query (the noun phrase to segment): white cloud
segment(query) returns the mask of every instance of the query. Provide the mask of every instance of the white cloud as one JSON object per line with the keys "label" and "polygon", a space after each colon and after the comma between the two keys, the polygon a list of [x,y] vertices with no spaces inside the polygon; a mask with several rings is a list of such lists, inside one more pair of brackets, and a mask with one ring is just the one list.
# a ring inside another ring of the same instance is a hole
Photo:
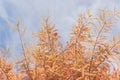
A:
{"label": "white cloud", "polygon": [[[63,38],[63,41],[65,41],[67,40],[69,36],[68,35],[70,28],[73,23],[75,23],[76,18],[79,13],[84,11],[87,8],[89,8],[93,11],[91,12],[96,12],[96,9],[101,8],[106,8],[104,7],[113,8],[116,4],[117,6],[119,1],[120,3],[120,1],[116,0],[117,1],[113,0],[80,0],[47,0],[1,0],[0,3],[0,16],[4,18],[6,20],[10,20],[14,22],[17,18],[17,16],[19,16],[21,17],[22,25],[20,26],[25,26],[27,29],[27,33],[25,37],[28,39],[29,38],[31,38],[30,33],[35,31],[39,29],[39,26],[40,16],[46,16],[48,15],[48,11],[50,11],[53,20],[54,18],[56,25],[56,26],[59,31],[61,34]],[[14,45],[20,40],[16,39],[18,35],[14,34],[16,32],[14,32],[12,33],[11,34],[10,32],[12,39],[13,37],[14,42],[13,43]]]}
{"label": "white cloud", "polygon": [[5,9],[4,10],[4,6],[2,0],[0,0],[0,16],[6,20],[8,19],[8,16]]}

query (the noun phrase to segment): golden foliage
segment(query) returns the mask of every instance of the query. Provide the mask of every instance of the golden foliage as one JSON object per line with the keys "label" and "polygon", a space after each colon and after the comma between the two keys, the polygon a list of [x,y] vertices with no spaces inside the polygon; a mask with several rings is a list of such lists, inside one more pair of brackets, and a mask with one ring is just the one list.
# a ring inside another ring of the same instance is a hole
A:
{"label": "golden foliage", "polygon": [[[6,61],[9,60],[5,57],[0,57],[0,80],[119,80],[119,74],[120,74],[119,70],[120,64],[119,66],[120,60],[119,62],[120,52],[120,45],[119,41],[120,33],[118,33],[117,38],[114,35],[112,40],[107,36],[111,36],[110,32],[111,32],[112,28],[119,18],[119,13],[120,13],[116,8],[112,11],[107,9],[108,10],[101,10],[100,8],[97,15],[92,14],[88,8],[85,13],[80,14],[77,21],[77,24],[73,25],[72,27],[72,31],[70,35],[70,39],[63,48],[62,45],[59,41],[60,36],[55,28],[53,21],[49,21],[49,17],[48,17],[44,19],[44,23],[41,23],[41,30],[33,35],[38,38],[38,42],[36,42],[37,44],[30,47],[24,44],[22,40],[22,36],[25,32],[25,29],[22,29],[19,27],[20,23],[20,19],[18,19],[16,26],[17,29],[19,33],[19,35],[21,42],[22,49],[21,53],[23,56],[20,60],[15,63],[10,64]],[[1,54],[4,53],[2,49],[1,50]],[[14,68],[15,65],[18,68]]]}

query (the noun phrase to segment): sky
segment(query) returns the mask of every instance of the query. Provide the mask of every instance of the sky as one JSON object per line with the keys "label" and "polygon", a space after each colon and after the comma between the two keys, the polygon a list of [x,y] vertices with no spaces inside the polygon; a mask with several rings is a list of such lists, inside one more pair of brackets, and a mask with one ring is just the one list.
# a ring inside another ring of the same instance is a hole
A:
{"label": "sky", "polygon": [[[62,37],[61,41],[64,43],[69,39],[69,34],[71,29],[72,23],[73,25],[76,21],[79,13],[84,12],[86,8],[90,8],[90,10],[94,13],[96,13],[98,8],[106,8],[113,9],[116,5],[119,9],[120,7],[120,0],[0,0],[0,47],[5,48],[7,44],[8,45],[9,45],[13,51],[18,51],[20,46],[19,47],[20,43],[19,37],[17,32],[12,29],[8,26],[8,23],[16,23],[17,17],[20,16],[21,22],[20,26],[26,28],[26,33],[24,37],[23,36],[23,40],[28,41],[26,40],[31,40],[33,37],[30,35],[34,32],[38,31],[40,28],[40,23],[41,17],[45,17],[49,14],[51,17],[55,22],[56,27],[58,30],[58,31]],[[118,25],[117,28],[114,30],[118,30],[120,29]]]}

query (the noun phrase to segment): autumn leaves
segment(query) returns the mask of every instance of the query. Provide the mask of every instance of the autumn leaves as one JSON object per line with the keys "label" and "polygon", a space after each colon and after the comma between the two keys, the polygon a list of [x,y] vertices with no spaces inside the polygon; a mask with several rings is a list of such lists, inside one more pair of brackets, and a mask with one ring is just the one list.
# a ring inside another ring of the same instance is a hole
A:
{"label": "autumn leaves", "polygon": [[[16,62],[13,61],[12,64],[9,64],[5,61],[10,59],[4,58],[7,60],[4,60],[1,56],[0,59],[0,77],[1,75],[0,79],[3,80],[111,80],[116,79],[114,80],[119,80],[119,55],[120,50],[119,52],[120,45],[119,40],[116,40],[114,36],[112,41],[107,35],[111,36],[111,30],[114,25],[119,19],[119,12],[116,7],[113,11],[108,9],[104,10],[100,9],[98,10],[98,14],[92,14],[88,8],[85,12],[80,14],[77,21],[77,24],[76,24],[72,26],[72,30],[70,35],[70,39],[64,46],[60,43],[59,38],[61,38],[57,31],[57,30],[53,21],[50,21],[49,17],[43,19],[43,21],[40,25],[41,29],[37,32],[33,34],[38,39],[35,43],[31,41],[31,46],[29,46],[25,45],[23,39],[22,41],[22,36],[24,36],[25,30],[26,29],[21,29],[20,24],[20,20],[19,18],[17,22],[14,27],[13,23],[9,25],[14,28],[18,31],[21,43],[22,49],[21,53],[20,54],[24,56],[19,60]],[[112,67],[116,69],[113,69],[111,72],[112,64],[118,64],[117,67]],[[18,67],[16,68],[12,67],[14,66]],[[3,68],[4,65],[4,70]]]}

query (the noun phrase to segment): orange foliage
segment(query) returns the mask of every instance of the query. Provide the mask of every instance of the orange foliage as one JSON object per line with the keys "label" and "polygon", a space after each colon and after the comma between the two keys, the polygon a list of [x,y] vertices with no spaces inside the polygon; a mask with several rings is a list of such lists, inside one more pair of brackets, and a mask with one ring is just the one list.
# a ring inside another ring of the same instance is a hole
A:
{"label": "orange foliage", "polygon": [[[119,14],[120,12],[115,8],[113,11],[109,10],[99,10],[97,15],[91,14],[89,9],[87,9],[85,13],[80,14],[77,21],[77,24],[73,25],[72,27],[72,31],[70,35],[70,39],[63,48],[62,45],[59,41],[60,36],[55,28],[53,21],[50,22],[48,17],[44,19],[44,23],[41,23],[41,27],[40,31],[34,34],[38,39],[37,45],[35,45],[31,47],[24,45],[22,39],[22,32],[25,32],[25,30],[21,32],[22,28],[21,30],[19,26],[20,22],[20,19],[17,23],[17,28],[21,42],[22,48],[22,52],[21,54],[23,55],[22,60],[18,61],[15,63],[10,64],[6,61],[9,60],[5,57],[1,56],[0,61],[0,80],[120,80],[119,75],[119,70],[120,64],[119,66],[120,49],[119,51],[120,45],[119,40],[117,40],[114,36],[112,40],[111,38],[107,36],[111,36],[111,32],[112,28],[116,22],[119,18]],[[14,68],[15,65],[18,69]],[[119,38],[119,33],[117,37]],[[116,65],[117,63],[117,66],[113,66]]]}

